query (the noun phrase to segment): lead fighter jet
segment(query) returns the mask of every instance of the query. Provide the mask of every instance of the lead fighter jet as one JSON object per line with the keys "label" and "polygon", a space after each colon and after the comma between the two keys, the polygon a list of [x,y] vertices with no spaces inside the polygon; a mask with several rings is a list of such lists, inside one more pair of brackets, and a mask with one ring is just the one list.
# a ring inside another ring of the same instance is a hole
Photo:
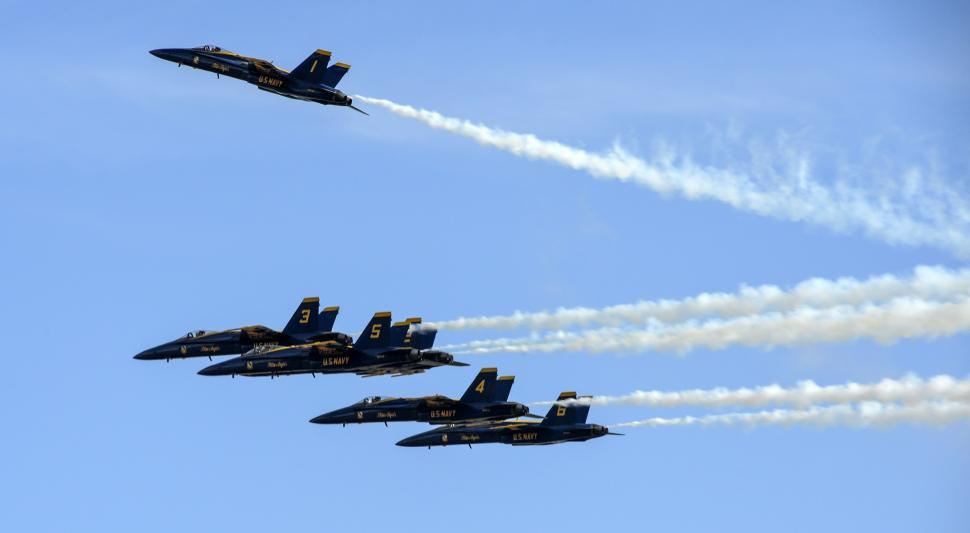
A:
{"label": "lead fighter jet", "polygon": [[489,422],[477,424],[447,426],[422,433],[401,440],[396,445],[408,447],[460,445],[465,444],[503,443],[513,445],[544,445],[575,441],[584,441],[607,435],[620,435],[616,433],[611,433],[607,427],[596,424],[587,424],[586,420],[590,406],[588,402],[577,401],[576,392],[562,392],[542,422],[523,421]]}
{"label": "lead fighter jet", "polygon": [[352,99],[336,87],[351,65],[339,62],[328,66],[332,52],[318,49],[292,71],[287,71],[275,66],[271,61],[245,56],[210,44],[191,48],[174,48],[150,50],[151,54],[162,59],[191,67],[242,80],[255,85],[260,89],[287,97],[329,105],[346,106],[366,115],[367,113],[352,105]]}
{"label": "lead fighter jet", "polygon": [[210,331],[202,330],[191,332],[180,338],[140,352],[133,358],[141,360],[165,360],[203,356],[240,354],[265,346],[288,345],[301,344],[312,341],[332,341],[349,344],[351,340],[349,335],[331,331],[340,307],[328,307],[318,314],[319,297],[304,298],[281,333],[265,326],[256,325],[220,331]]}
{"label": "lead fighter jet", "polygon": [[467,423],[515,418],[521,416],[530,416],[528,407],[520,403],[507,401],[515,376],[497,377],[497,368],[483,368],[459,400],[440,395],[411,398],[391,398],[371,397],[350,406],[314,417],[310,422],[320,424],[338,424],[380,422],[416,421],[437,424]]}

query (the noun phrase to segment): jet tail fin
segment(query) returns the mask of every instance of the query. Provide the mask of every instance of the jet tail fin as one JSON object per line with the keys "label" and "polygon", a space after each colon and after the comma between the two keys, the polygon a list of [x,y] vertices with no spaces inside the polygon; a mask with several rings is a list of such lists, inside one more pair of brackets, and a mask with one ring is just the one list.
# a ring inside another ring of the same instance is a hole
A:
{"label": "jet tail fin", "polygon": [[349,70],[352,66],[339,62],[332,65],[327,68],[324,75],[321,80],[322,83],[330,87],[335,88],[342,78]]}
{"label": "jet tail fin", "polygon": [[390,348],[405,347],[411,347],[411,343],[413,336],[411,329],[411,324],[420,324],[422,320],[420,317],[411,317],[404,321],[393,324],[387,337],[385,345]]}
{"label": "jet tail fin", "polygon": [[320,313],[318,319],[319,332],[331,332],[335,323],[336,318],[339,312],[339,306],[331,306],[323,309]]}
{"label": "jet tail fin", "polygon": [[283,333],[290,335],[311,334],[318,332],[318,320],[319,298],[315,297],[303,298],[303,300],[283,330]]}
{"label": "jet tail fin", "polygon": [[422,323],[422,317],[411,317],[405,320],[409,325],[403,342],[403,346],[411,348],[417,348],[414,344],[414,337],[417,331],[413,326],[418,325]]}
{"label": "jet tail fin", "polygon": [[391,322],[391,312],[379,312],[374,314],[372,318],[354,344],[354,347],[358,349],[370,349],[383,347]]}
{"label": "jet tail fin", "polygon": [[433,347],[437,331],[434,329],[422,329],[412,333],[411,342],[411,347],[421,350],[431,349]]}
{"label": "jet tail fin", "polygon": [[[556,404],[552,405],[548,413],[541,423],[543,425],[553,425],[582,424],[586,422],[590,406],[588,402],[569,402],[569,400],[578,400],[577,396],[575,392],[562,392],[559,396]],[[559,402],[568,402],[566,403],[557,403]]]}
{"label": "jet tail fin", "polygon": [[290,72],[290,76],[306,80],[315,83],[324,83],[324,79],[328,71],[327,66],[331,57],[331,52],[319,49],[314,52],[292,71]]}
{"label": "jet tail fin", "polygon": [[497,380],[492,390],[491,401],[500,402],[507,402],[513,385],[514,384],[515,376],[500,376]]}
{"label": "jet tail fin", "polygon": [[475,378],[461,398],[460,401],[467,403],[472,403],[489,401],[493,393],[495,386],[497,375],[497,368],[483,368]]}

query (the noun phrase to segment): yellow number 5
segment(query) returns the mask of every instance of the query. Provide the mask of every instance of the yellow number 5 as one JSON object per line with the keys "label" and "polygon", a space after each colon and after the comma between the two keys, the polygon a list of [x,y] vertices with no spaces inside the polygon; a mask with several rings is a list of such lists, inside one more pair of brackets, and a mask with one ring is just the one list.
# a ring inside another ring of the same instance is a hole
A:
{"label": "yellow number 5", "polygon": [[377,339],[380,337],[381,327],[381,323],[377,323],[373,325],[371,330],[370,339]]}

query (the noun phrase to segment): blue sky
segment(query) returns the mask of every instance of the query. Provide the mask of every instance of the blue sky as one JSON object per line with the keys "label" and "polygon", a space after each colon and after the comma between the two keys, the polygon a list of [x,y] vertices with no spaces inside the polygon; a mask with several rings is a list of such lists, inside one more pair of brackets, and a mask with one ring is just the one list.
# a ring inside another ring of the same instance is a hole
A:
{"label": "blue sky", "polygon": [[[414,529],[460,523],[460,529],[620,530],[966,531],[970,469],[968,424],[936,428],[903,425],[879,430],[788,428],[629,429],[628,436],[553,447],[413,450],[392,445],[423,426],[325,428],[305,420],[368,395],[460,394],[477,369],[442,369],[410,378],[294,377],[280,380],[203,378],[194,373],[208,361],[133,362],[132,354],[196,328],[225,328],[254,323],[281,328],[301,297],[312,295],[342,307],[337,329],[356,335],[374,310],[435,319],[579,305],[598,306],[735,289],[741,283],[791,285],[807,278],[910,273],[915,265],[966,266],[948,250],[890,245],[855,233],[761,217],[712,202],[693,202],[510,155],[372,108],[372,116],[273,97],[248,85],[161,62],[147,50],[210,43],[293,67],[317,47],[354,66],[340,87],[598,151],[618,142],[637,154],[665,142],[716,166],[751,164],[752,154],[789,147],[812,154],[819,178],[879,190],[908,169],[920,167],[966,196],[970,171],[970,11],[958,3],[820,3],[804,7],[769,2],[612,4],[512,2],[473,7],[464,4],[171,2],[159,5],[5,2],[0,20],[0,56],[7,70],[0,90],[0,246],[0,317],[7,328],[7,376],[0,397],[5,430],[0,441],[0,528],[10,531],[233,530]],[[512,399],[541,401],[567,389],[592,394],[777,383],[871,381],[907,373],[969,375],[970,340],[964,335],[881,345],[867,340],[767,350],[740,347],[687,354],[490,354],[465,359],[518,376]],[[601,423],[682,414],[680,410],[593,407],[589,420]],[[475,332],[441,332],[439,343],[476,339]]]}

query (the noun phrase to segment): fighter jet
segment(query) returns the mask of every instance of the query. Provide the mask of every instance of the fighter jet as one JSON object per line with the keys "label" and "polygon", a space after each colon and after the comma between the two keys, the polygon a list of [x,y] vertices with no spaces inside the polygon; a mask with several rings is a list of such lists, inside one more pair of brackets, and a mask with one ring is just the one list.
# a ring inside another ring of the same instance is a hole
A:
{"label": "fighter jet", "polygon": [[352,105],[352,99],[335,87],[350,68],[348,64],[339,62],[328,66],[332,52],[318,49],[292,71],[288,71],[275,66],[271,61],[245,56],[209,44],[191,48],[175,48],[150,50],[151,54],[162,59],[204,70],[246,81],[262,90],[283,96],[328,105],[346,106],[366,115],[367,113]]}
{"label": "fighter jet", "polygon": [[320,424],[338,424],[380,422],[397,422],[408,421],[427,422],[431,424],[447,424],[479,422],[493,420],[503,420],[529,415],[528,407],[520,403],[507,401],[515,376],[497,377],[497,368],[482,368],[459,401],[442,395],[413,398],[392,398],[370,397],[350,406],[315,417],[310,422]]}
{"label": "fighter jet", "polygon": [[358,372],[364,377],[372,377],[382,375],[390,375],[394,377],[422,373],[431,368],[444,365],[453,366],[469,366],[468,364],[454,361],[454,357],[446,352],[432,349],[437,332],[433,329],[423,329],[415,330],[411,326],[422,323],[420,318],[409,318],[405,322],[394,324],[391,328],[389,337],[385,344],[389,347],[397,347],[401,349],[415,349],[420,351],[421,357],[412,361],[398,364],[374,367],[365,372]]}
{"label": "fighter jet", "polygon": [[285,346],[248,353],[236,358],[212,365],[199,371],[199,375],[216,376],[220,375],[263,376],[273,377],[292,374],[313,374],[354,373],[362,376],[392,374],[400,375],[421,372],[428,368],[445,365],[454,366],[469,366],[465,363],[456,362],[451,354],[429,349],[434,338],[421,331],[412,334],[410,341],[415,346],[391,346],[389,335],[391,312],[379,312],[374,315],[361,334],[353,344],[334,341],[310,342],[294,346]]}
{"label": "fighter jet", "polygon": [[143,351],[133,357],[140,360],[166,360],[202,356],[227,355],[239,354],[269,346],[283,346],[301,344],[312,341],[329,341],[348,344],[352,341],[349,335],[331,331],[340,307],[328,307],[318,314],[319,297],[303,298],[303,300],[281,333],[261,325],[249,326],[221,331],[210,331],[202,330],[191,332],[177,339]]}
{"label": "fighter jet", "polygon": [[543,445],[577,441],[584,441],[606,435],[620,435],[610,432],[606,426],[586,423],[589,407],[588,403],[572,401],[577,399],[576,392],[564,392],[559,395],[557,402],[541,422],[527,421],[486,422],[477,424],[445,426],[415,435],[397,442],[398,446],[412,447],[427,446],[426,447],[468,444],[501,443],[515,445]]}

